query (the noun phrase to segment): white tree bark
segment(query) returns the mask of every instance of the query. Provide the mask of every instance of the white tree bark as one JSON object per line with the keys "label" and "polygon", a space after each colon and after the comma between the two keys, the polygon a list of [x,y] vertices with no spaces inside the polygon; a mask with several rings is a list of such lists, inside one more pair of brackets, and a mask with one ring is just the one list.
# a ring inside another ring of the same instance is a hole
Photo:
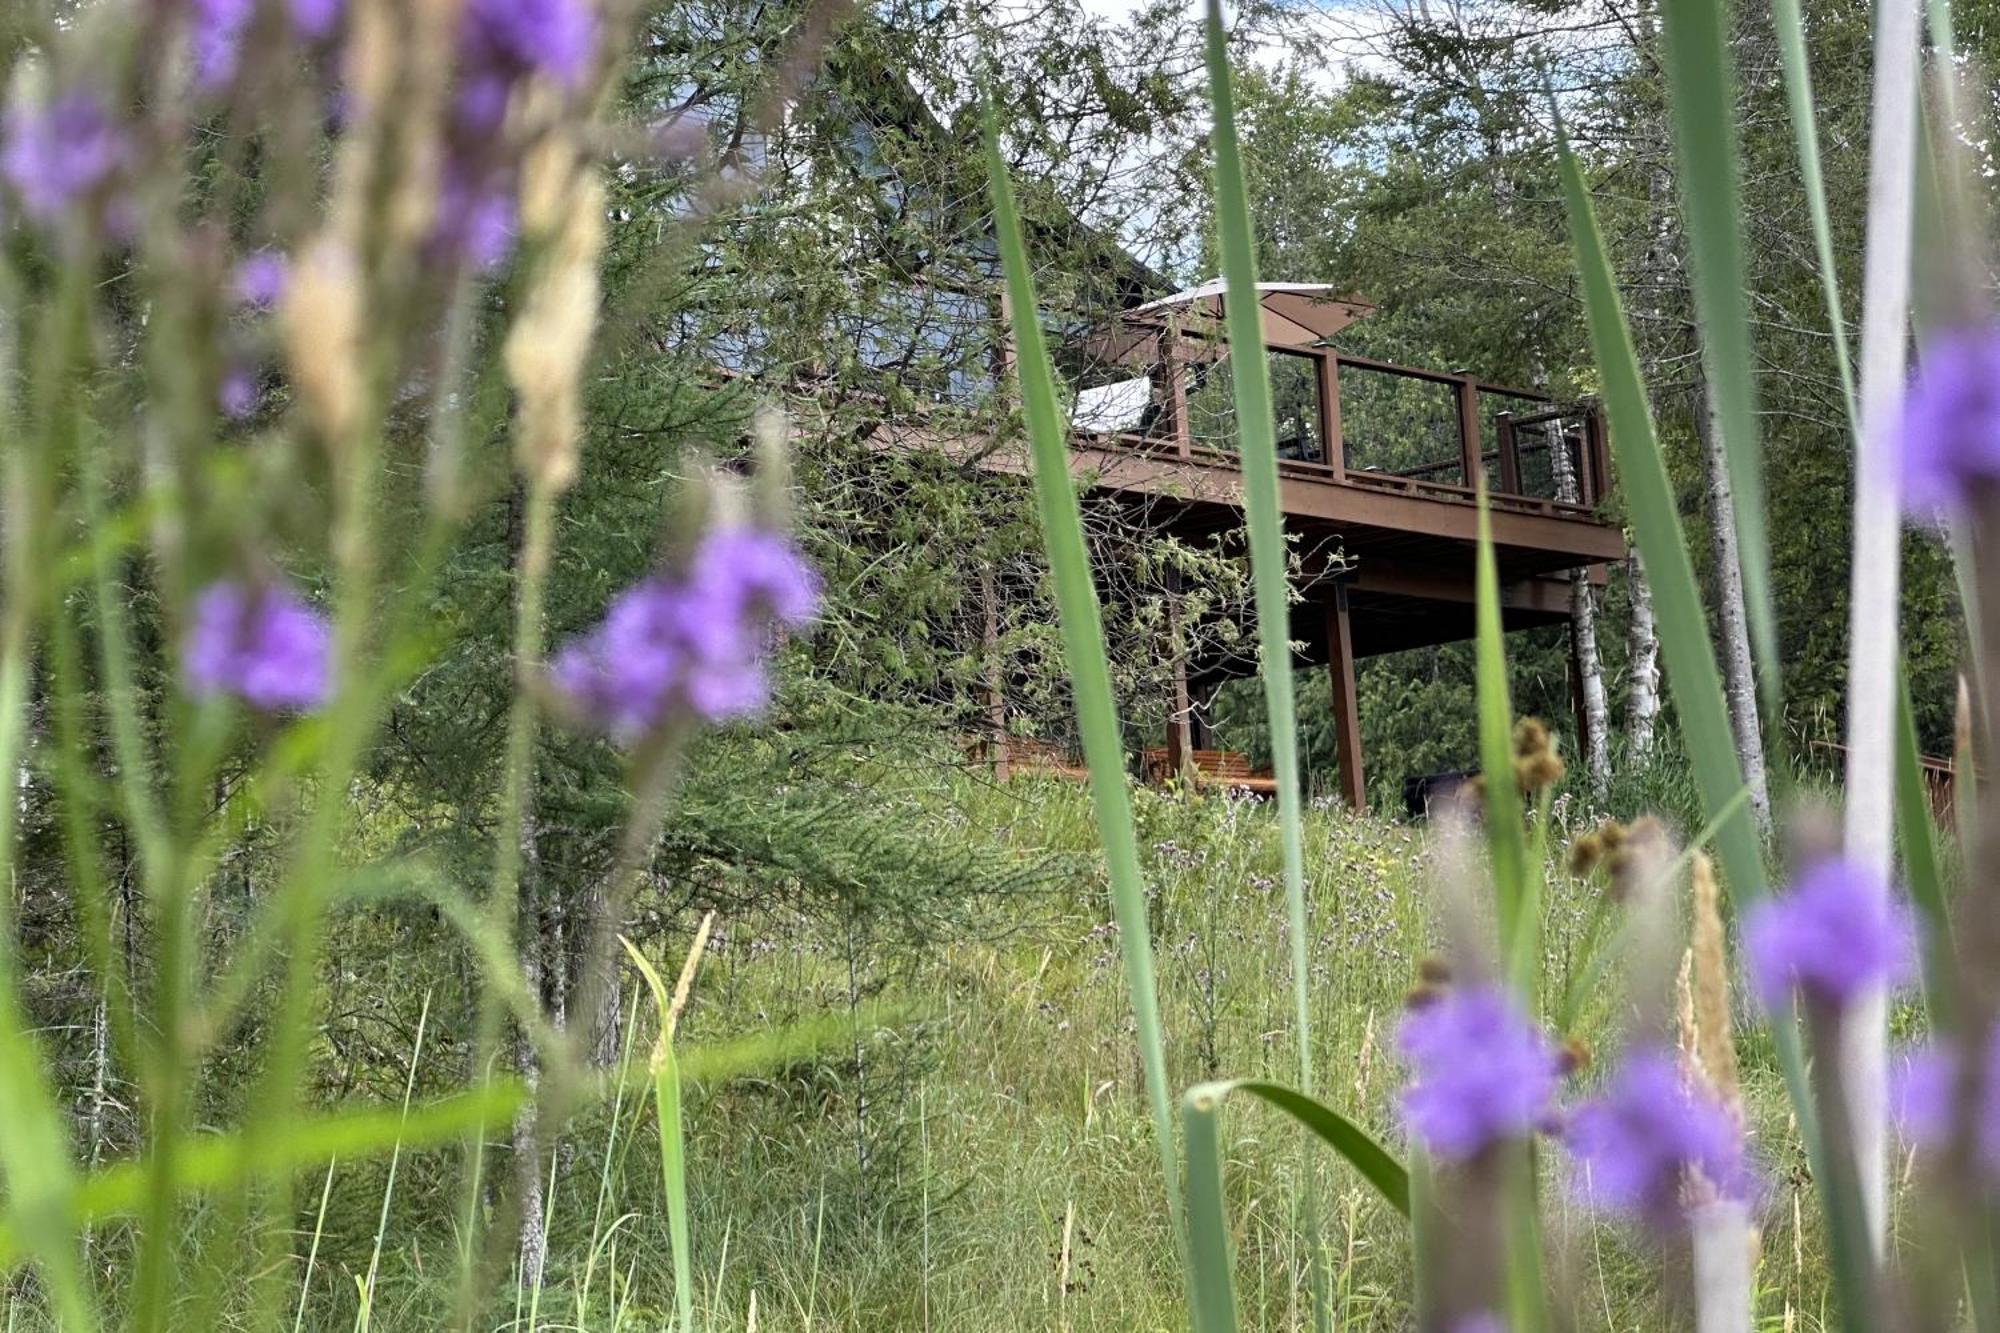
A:
{"label": "white tree bark", "polygon": [[1766,829],[1770,827],[1770,808],[1765,760],[1758,715],[1758,701],[1737,541],[1733,499],[1720,432],[1716,429],[1705,384],[1693,414],[1703,453],[1710,508],[1710,537],[1717,592],[1717,615],[1726,699],[1734,741],[1759,826]]}
{"label": "white tree bark", "polygon": [[[1579,745],[1593,793],[1601,800],[1607,795],[1610,776],[1609,743],[1609,712],[1596,631],[1596,606],[1588,569],[1580,568],[1570,572],[1570,630],[1574,657],[1583,703],[1583,731]],[[1552,428],[1550,455],[1557,499],[1576,504],[1580,494],[1575,467],[1569,453],[1569,438]]]}
{"label": "white tree bark", "polygon": [[1627,633],[1628,680],[1626,706],[1626,736],[1630,754],[1636,760],[1646,759],[1652,751],[1660,698],[1659,646],[1650,588],[1637,550],[1628,557],[1627,572],[1630,605]]}

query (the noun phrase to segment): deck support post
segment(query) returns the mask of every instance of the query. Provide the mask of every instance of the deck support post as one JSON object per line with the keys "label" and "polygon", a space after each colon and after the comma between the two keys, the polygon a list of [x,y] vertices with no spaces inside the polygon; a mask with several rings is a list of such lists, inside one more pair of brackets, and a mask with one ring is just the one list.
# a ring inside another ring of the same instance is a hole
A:
{"label": "deck support post", "polygon": [[1578,649],[1575,624],[1573,619],[1567,630],[1568,650],[1568,672],[1575,731],[1575,750],[1569,761],[1584,765],[1591,752],[1590,718],[1587,704],[1581,658]]}
{"label": "deck support post", "polygon": [[1335,583],[1327,610],[1327,631],[1339,784],[1344,802],[1356,813],[1364,813],[1366,805],[1356,678],[1347,588],[1343,583]]}
{"label": "deck support post", "polygon": [[1160,342],[1168,427],[1178,456],[1183,459],[1191,458],[1192,449],[1191,426],[1188,414],[1188,378],[1185,358],[1177,331],[1171,325],[1161,333]]}
{"label": "deck support post", "polygon": [[1186,656],[1181,643],[1181,578],[1178,570],[1169,570],[1167,577],[1167,627],[1172,665],[1171,693],[1167,718],[1166,757],[1167,777],[1184,777],[1192,763],[1192,707]]}
{"label": "deck support post", "polygon": [[981,564],[980,587],[984,621],[982,635],[989,732],[987,750],[997,781],[1004,782],[1010,777],[1011,769],[1007,735],[1003,675],[999,649],[999,621],[997,589],[991,564]]}

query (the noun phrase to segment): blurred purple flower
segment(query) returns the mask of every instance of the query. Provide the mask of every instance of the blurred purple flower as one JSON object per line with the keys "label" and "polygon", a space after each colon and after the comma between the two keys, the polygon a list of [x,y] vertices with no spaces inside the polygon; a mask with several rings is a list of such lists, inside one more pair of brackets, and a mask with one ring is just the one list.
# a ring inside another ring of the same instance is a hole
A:
{"label": "blurred purple flower", "polygon": [[1908,977],[1914,956],[1914,929],[1908,913],[1886,882],[1846,859],[1829,858],[1808,865],[1787,894],[1757,904],[1744,916],[1743,941],[1754,986],[1768,1008],[1783,1008],[1795,987],[1823,1002],[1841,1007],[1874,986],[1893,986]]}
{"label": "blurred purple flower", "polygon": [[512,247],[516,229],[517,214],[511,173],[492,171],[480,173],[462,163],[448,163],[443,175],[431,243],[443,259],[470,264],[474,269],[489,270],[504,260]]}
{"label": "blurred purple flower", "polygon": [[71,90],[43,106],[17,109],[5,119],[4,143],[0,143],[0,174],[18,195],[24,211],[37,221],[53,221],[73,204],[103,186],[126,161],[127,141],[100,99],[87,91]]}
{"label": "blurred purple flower", "polygon": [[[1934,1150],[1949,1146],[1962,1067],[1958,1044],[1942,1039],[1930,1045],[1909,1050],[1892,1074],[1890,1096],[1892,1113],[1905,1139],[1915,1147]],[[1986,1039],[1982,1086],[1978,1088],[1973,1143],[1981,1165],[1989,1172],[2000,1178],[2000,1027],[1993,1028]]]}
{"label": "blurred purple flower", "polygon": [[2000,325],[1991,322],[1946,329],[1925,340],[1906,397],[1901,451],[1903,501],[1906,511],[1919,518],[1962,511],[1973,485],[2000,483]]}
{"label": "blurred purple flower", "polygon": [[1672,1224],[1690,1201],[1683,1193],[1697,1174],[1721,1198],[1746,1199],[1754,1186],[1736,1117],[1716,1099],[1689,1086],[1669,1052],[1655,1048],[1630,1054],[1607,1088],[1573,1112],[1564,1136],[1573,1160],[1575,1186],[1584,1198],[1605,1209],[1633,1213],[1660,1227]]}
{"label": "blurred purple flower", "polygon": [[287,261],[281,254],[271,250],[258,250],[248,255],[237,265],[232,282],[233,296],[239,304],[249,309],[262,310],[275,306],[283,296],[289,273]]}
{"label": "blurred purple flower", "polygon": [[240,59],[242,43],[256,11],[256,0],[190,0],[190,36],[197,85],[209,92],[225,86],[235,78]]}
{"label": "blurred purple flower", "polygon": [[218,387],[218,406],[225,416],[232,420],[241,420],[253,414],[259,400],[257,381],[253,373],[245,367],[238,365],[225,369]]}
{"label": "blurred purple flower", "polygon": [[193,619],[182,648],[182,664],[190,692],[198,697],[232,694],[261,710],[312,709],[324,702],[330,685],[330,631],[326,618],[285,588],[226,580],[208,585],[195,599]]}
{"label": "blurred purple flower", "polygon": [[588,0],[467,0],[462,20],[461,43],[464,70],[469,74],[502,73],[511,79],[541,72],[566,88],[577,89],[588,74],[596,39],[595,13]]}
{"label": "blurred purple flower", "polygon": [[312,41],[322,40],[331,35],[344,13],[345,0],[291,0],[290,10],[293,26],[302,38]]}
{"label": "blurred purple flower", "polygon": [[1450,1325],[1450,1333],[1507,1333],[1506,1325],[1498,1316],[1489,1311],[1479,1311],[1459,1316]]}
{"label": "blurred purple flower", "polygon": [[[256,15],[259,0],[190,0],[190,36],[197,86],[211,93],[233,82],[240,67],[243,45]],[[344,0],[290,0],[289,13],[294,31],[303,41],[318,41],[330,35],[344,11]]]}
{"label": "blurred purple flower", "polygon": [[1454,988],[1420,1003],[1403,1018],[1398,1044],[1411,1067],[1413,1081],[1402,1096],[1402,1114],[1409,1131],[1440,1159],[1462,1161],[1496,1140],[1526,1136],[1546,1122],[1562,1073],[1562,1060],[1555,1046],[1507,993],[1490,985],[1464,989]]}
{"label": "blurred purple flower", "polygon": [[755,713],[764,705],[769,691],[763,659],[768,625],[804,625],[817,605],[817,582],[791,543],[768,530],[731,526],[707,533],[683,572],[650,577],[616,597],[600,627],[567,646],[551,663],[551,682],[582,717],[622,741],[638,740],[677,713],[713,722]]}

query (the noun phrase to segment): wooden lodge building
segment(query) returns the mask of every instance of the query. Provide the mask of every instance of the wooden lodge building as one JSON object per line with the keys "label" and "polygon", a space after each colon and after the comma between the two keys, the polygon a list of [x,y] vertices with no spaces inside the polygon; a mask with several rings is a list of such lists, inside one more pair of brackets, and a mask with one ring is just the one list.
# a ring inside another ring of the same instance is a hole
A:
{"label": "wooden lodge building", "polygon": [[[1306,561],[1291,631],[1302,666],[1325,666],[1332,695],[1340,793],[1357,810],[1366,803],[1355,663],[1368,656],[1473,638],[1477,479],[1483,474],[1489,497],[1506,629],[1569,623],[1575,572],[1601,584],[1606,566],[1627,556],[1621,529],[1599,514],[1612,479],[1601,413],[1592,403],[1558,403],[1536,390],[1489,383],[1471,371],[1418,369],[1343,353],[1333,339],[1373,307],[1321,285],[1261,283],[1260,302],[1277,419],[1282,513]],[[1244,524],[1242,478],[1236,458],[1221,284],[1214,283],[1134,306],[1085,338],[1096,382],[1079,387],[1071,421],[1071,465],[1079,480],[1144,512],[1144,521],[1195,542]],[[1269,791],[1270,775],[1252,773],[1242,756],[1208,748],[1193,702],[1226,678],[1256,671],[1255,661],[1175,662],[1167,735],[1147,753],[1149,777],[1183,774],[1198,782]],[[890,432],[898,444],[951,451],[992,472],[1022,474],[1026,457],[932,428],[909,426]],[[1004,724],[994,726],[996,764],[1065,763],[1044,744],[1007,740]]]}

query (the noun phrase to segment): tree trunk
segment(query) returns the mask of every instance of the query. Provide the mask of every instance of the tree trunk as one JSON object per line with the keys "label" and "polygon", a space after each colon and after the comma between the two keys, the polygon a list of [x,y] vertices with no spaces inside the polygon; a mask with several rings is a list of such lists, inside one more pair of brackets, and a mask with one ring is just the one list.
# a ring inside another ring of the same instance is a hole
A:
{"label": "tree trunk", "polygon": [[1710,506],[1711,546],[1717,593],[1717,616],[1726,699],[1739,762],[1749,789],[1751,803],[1760,826],[1768,830],[1770,823],[1769,799],[1755,680],[1727,464],[1704,383],[1693,415],[1702,447]]}
{"label": "tree trunk", "polygon": [[[1595,599],[1587,568],[1578,568],[1570,572],[1570,627],[1574,660],[1582,702],[1584,736],[1578,737],[1580,755],[1584,759],[1593,794],[1601,801],[1607,793],[1610,776],[1608,706],[1597,639]],[[1550,435],[1550,455],[1557,498],[1565,503],[1576,503],[1580,495],[1577,472],[1569,451],[1569,437],[1553,426]]]}
{"label": "tree trunk", "polygon": [[1630,756],[1637,762],[1650,758],[1660,701],[1659,647],[1650,588],[1638,553],[1634,551],[1627,560],[1627,571],[1630,607],[1627,634],[1628,679],[1626,709],[1626,733]]}
{"label": "tree trunk", "polygon": [[[527,1031],[515,1024],[515,1065],[531,1094],[514,1120],[512,1152],[520,1209],[518,1252],[521,1286],[531,1289],[540,1283],[547,1252],[546,1219],[542,1189],[537,1119],[533,1094],[539,1079],[539,1059]],[[518,952],[526,988],[538,1003],[542,1000],[545,975],[538,847],[539,824],[534,798],[534,778],[531,770],[521,830],[517,928]]]}

